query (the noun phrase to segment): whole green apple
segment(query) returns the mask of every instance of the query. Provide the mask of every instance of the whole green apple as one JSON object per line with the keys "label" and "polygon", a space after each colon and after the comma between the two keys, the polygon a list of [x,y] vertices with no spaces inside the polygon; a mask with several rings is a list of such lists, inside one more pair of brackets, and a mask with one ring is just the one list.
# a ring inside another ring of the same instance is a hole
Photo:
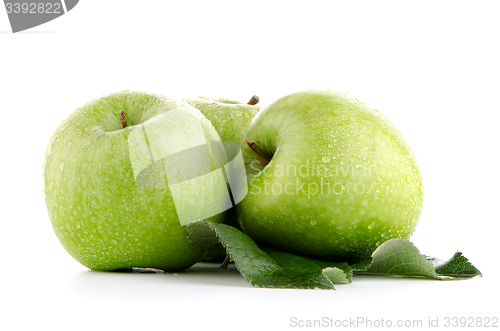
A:
{"label": "whole green apple", "polygon": [[259,244],[322,260],[355,262],[368,257],[382,243],[392,238],[407,238],[412,234],[420,216],[423,203],[423,189],[421,175],[412,151],[399,131],[380,113],[341,93],[327,90],[310,90],[292,94],[282,98],[260,111],[251,123],[246,134],[247,143],[242,145],[248,177],[248,195],[237,205],[238,219],[243,230]]}
{"label": "whole green apple", "polygon": [[221,158],[220,151],[212,146],[211,142],[220,141],[218,134],[208,120],[196,109],[183,102],[172,100],[162,96],[140,92],[122,91],[95,99],[75,111],[61,124],[52,137],[46,152],[43,171],[45,200],[54,231],[63,246],[77,261],[94,270],[110,270],[133,267],[162,269],[166,271],[182,270],[191,266],[204,254],[187,241],[186,224],[197,218],[207,218],[216,222],[222,222],[229,198],[223,174],[217,168],[215,158]]}
{"label": "whole green apple", "polygon": [[240,144],[251,121],[260,109],[257,105],[259,99],[254,95],[246,105],[238,101],[231,100],[220,98],[208,98],[200,97],[187,99],[183,100],[192,106],[200,110],[205,117],[212,122],[222,141],[228,141]]}

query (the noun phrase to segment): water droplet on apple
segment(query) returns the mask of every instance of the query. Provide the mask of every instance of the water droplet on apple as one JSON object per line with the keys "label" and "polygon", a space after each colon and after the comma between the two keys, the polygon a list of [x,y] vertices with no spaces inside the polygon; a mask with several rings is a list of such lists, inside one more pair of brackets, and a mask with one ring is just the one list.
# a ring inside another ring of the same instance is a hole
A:
{"label": "water droplet on apple", "polygon": [[368,225],[368,229],[370,229],[370,230],[374,228],[375,226],[375,222],[373,222]]}
{"label": "water droplet on apple", "polygon": [[333,145],[332,144],[328,144],[329,149],[330,148],[333,148]]}
{"label": "water droplet on apple", "polygon": [[65,163],[64,165],[64,162],[61,162],[59,166],[60,171],[63,171],[64,167]]}
{"label": "water droplet on apple", "polygon": [[110,243],[113,245],[117,245],[118,242],[116,240],[112,239],[111,238]]}
{"label": "water droplet on apple", "polygon": [[406,176],[406,180],[408,183],[412,181],[411,180],[410,176]]}
{"label": "water droplet on apple", "polygon": [[394,161],[392,159],[390,162],[391,167],[392,166],[394,165]]}
{"label": "water droplet on apple", "polygon": [[260,209],[256,206],[254,206],[253,210],[256,212]]}
{"label": "water droplet on apple", "polygon": [[323,158],[322,156],[322,160],[325,164],[326,163],[330,162],[330,158],[326,156],[324,156]]}
{"label": "water droplet on apple", "polygon": [[313,227],[314,226],[317,224],[317,221],[315,220],[311,220],[310,223]]}

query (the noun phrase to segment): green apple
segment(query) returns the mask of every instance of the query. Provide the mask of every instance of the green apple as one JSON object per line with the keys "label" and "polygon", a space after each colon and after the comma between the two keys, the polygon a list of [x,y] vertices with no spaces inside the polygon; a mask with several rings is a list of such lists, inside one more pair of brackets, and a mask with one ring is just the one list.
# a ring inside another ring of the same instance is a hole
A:
{"label": "green apple", "polygon": [[[260,102],[258,97],[254,95],[250,99],[246,104],[237,101],[221,98],[210,98],[200,97],[185,99],[183,101],[200,110],[205,117],[210,120],[213,125],[220,136],[222,141],[240,144],[244,138],[244,135],[250,123],[261,108],[257,105]],[[234,207],[226,213],[225,223],[235,227],[239,228]],[[217,251],[214,255],[220,255]]]}
{"label": "green apple", "polygon": [[247,143],[242,145],[248,177],[248,195],[237,205],[238,219],[243,230],[259,244],[322,260],[355,262],[367,257],[383,242],[392,238],[407,238],[412,234],[420,216],[423,203],[423,189],[421,175],[412,151],[399,131],[380,113],[367,107],[357,100],[338,92],[326,90],[310,90],[292,94],[282,98],[260,111],[251,123],[246,134]]}
{"label": "green apple", "polygon": [[220,98],[213,98],[213,99],[201,97],[187,99],[183,100],[192,106],[200,110],[205,117],[212,122],[222,141],[229,141],[239,144],[242,140],[250,122],[261,108],[257,104],[259,99],[254,95],[246,105],[237,101]]}
{"label": "green apple", "polygon": [[187,241],[186,224],[198,217],[222,223],[229,198],[223,175],[217,168],[215,158],[222,157],[219,150],[213,147],[211,142],[220,141],[220,137],[207,119],[196,109],[185,103],[157,95],[140,92],[123,91],[104,96],[91,101],[75,111],[61,124],[52,137],[46,152],[43,171],[45,200],[54,231],[64,247],[77,261],[94,270],[110,270],[133,267],[162,269],[166,271],[182,270],[191,266],[204,254]]}

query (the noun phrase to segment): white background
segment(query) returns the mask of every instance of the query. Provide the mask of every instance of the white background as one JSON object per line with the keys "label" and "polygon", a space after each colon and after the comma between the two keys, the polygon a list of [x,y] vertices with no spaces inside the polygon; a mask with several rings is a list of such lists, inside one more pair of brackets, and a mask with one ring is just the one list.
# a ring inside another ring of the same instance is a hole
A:
{"label": "white background", "polygon": [[[107,327],[128,329],[145,328],[172,329],[171,326],[195,328],[214,326],[239,329],[290,329],[290,318],[307,319],[332,318],[338,320],[361,317],[377,320],[422,319],[426,326],[429,318],[462,317],[498,317],[498,278],[499,183],[500,4],[496,1],[354,1],[260,2],[87,0],[79,3],[71,12],[53,21],[19,34],[12,34],[4,8],[0,7],[0,89],[1,149],[0,248],[1,329],[12,330],[50,326],[52,330],[103,329]],[[447,260],[458,248],[483,272],[484,277],[466,281],[445,282],[377,277],[355,277],[352,284],[338,286],[336,291],[306,290],[279,290],[252,288],[237,272],[197,267],[180,274],[113,274],[88,271],[65,252],[52,231],[42,196],[42,163],[48,140],[61,121],[73,110],[96,96],[123,89],[151,91],[172,97],[219,96],[247,101],[253,93],[260,96],[262,107],[284,95],[310,87],[332,88],[347,92],[385,114],[402,132],[415,152],[422,171],[425,189],[424,211],[412,240],[423,253]]]}

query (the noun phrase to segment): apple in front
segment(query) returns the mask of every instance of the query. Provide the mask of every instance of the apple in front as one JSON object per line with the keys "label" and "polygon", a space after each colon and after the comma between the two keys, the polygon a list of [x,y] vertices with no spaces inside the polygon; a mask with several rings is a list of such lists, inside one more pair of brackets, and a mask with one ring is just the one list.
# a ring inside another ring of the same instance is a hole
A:
{"label": "apple in front", "polygon": [[196,109],[185,103],[157,95],[140,92],[123,91],[98,98],[77,109],[61,124],[52,137],[46,152],[43,171],[45,200],[54,231],[64,247],[77,261],[94,270],[110,270],[135,267],[161,269],[167,271],[183,270],[197,262],[205,252],[200,251],[187,241],[186,224],[196,219],[207,219],[217,222],[223,222],[225,210],[231,207],[225,179],[217,160],[224,159],[224,151],[213,145],[221,140],[210,122]]}
{"label": "apple in front", "polygon": [[423,189],[421,175],[412,151],[399,131],[380,113],[367,107],[358,101],[341,93],[325,90],[310,90],[292,94],[278,100],[259,112],[250,124],[242,148],[248,175],[248,194],[237,207],[238,219],[242,229],[261,246],[271,247],[322,260],[355,262],[369,257],[380,244],[392,238],[408,238],[412,234],[420,216],[423,203]]}

